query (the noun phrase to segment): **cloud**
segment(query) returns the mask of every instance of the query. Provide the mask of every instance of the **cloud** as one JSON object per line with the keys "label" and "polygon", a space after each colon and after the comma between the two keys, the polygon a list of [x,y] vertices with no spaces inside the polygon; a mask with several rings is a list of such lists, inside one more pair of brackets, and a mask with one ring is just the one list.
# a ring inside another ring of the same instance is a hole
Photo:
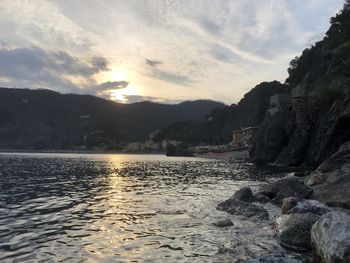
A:
{"label": "cloud", "polygon": [[[0,77],[3,83],[14,85],[24,85],[27,87],[38,87],[49,88],[65,92],[75,92],[79,93],[84,92],[83,88],[87,85],[92,86],[96,86],[93,76],[97,73],[108,70],[108,61],[102,57],[95,57],[90,61],[85,62],[70,54],[64,51],[49,51],[36,47],[29,48],[11,48],[13,49],[4,48],[0,49]],[[98,86],[100,88],[105,88],[114,84],[119,87],[126,83],[111,83],[104,83]],[[80,78],[84,80],[85,85],[78,85],[73,79]]]}
{"label": "cloud", "polygon": [[179,74],[168,71],[156,69],[154,69],[151,74],[152,77],[157,79],[172,83],[173,84],[185,86],[187,86],[191,85],[195,83],[195,81],[191,80],[191,78],[186,75]]}
{"label": "cloud", "polygon": [[122,89],[126,88],[129,84],[129,82],[125,81],[109,81],[100,84],[94,87],[95,90],[98,91],[114,90],[118,89]]}
{"label": "cloud", "polygon": [[151,67],[155,67],[161,64],[163,64],[163,62],[159,60],[155,60],[147,59],[146,57],[145,62],[146,64]]}
{"label": "cloud", "polygon": [[157,103],[168,104],[177,104],[185,100],[181,99],[183,100],[177,99],[168,99],[157,97],[150,96],[134,95],[124,95],[124,100],[125,98],[126,103],[134,103],[148,101]]}
{"label": "cloud", "polygon": [[205,18],[201,18],[203,19],[200,19],[199,24],[201,27],[209,33],[214,34],[212,35],[217,35],[221,34],[222,28],[220,25],[213,22]]}
{"label": "cloud", "polygon": [[235,53],[229,49],[219,44],[213,44],[209,52],[211,52],[210,53],[214,59],[224,62],[229,63],[236,63],[241,59],[240,56]]}

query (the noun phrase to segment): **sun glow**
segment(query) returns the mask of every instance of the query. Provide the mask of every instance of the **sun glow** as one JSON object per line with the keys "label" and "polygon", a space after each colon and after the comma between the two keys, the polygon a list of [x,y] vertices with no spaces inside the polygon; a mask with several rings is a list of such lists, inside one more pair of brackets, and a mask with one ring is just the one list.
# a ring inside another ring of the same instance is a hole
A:
{"label": "sun glow", "polygon": [[127,87],[126,88],[109,90],[108,92],[111,100],[117,101],[118,102],[127,103],[128,101],[127,96],[130,95],[137,95],[139,94],[139,90],[137,86],[134,82],[135,78],[129,71],[124,68],[118,67],[112,67],[110,71],[99,74],[98,78],[99,82],[116,81],[116,82],[121,81],[126,81],[129,83]]}

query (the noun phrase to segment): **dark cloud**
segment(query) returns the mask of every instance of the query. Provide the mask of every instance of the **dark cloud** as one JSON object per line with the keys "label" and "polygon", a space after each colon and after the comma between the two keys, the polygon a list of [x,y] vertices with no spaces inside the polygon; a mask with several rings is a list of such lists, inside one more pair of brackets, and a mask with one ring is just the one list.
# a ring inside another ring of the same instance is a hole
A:
{"label": "dark cloud", "polygon": [[127,103],[132,103],[148,101],[153,102],[167,104],[176,104],[182,102],[183,100],[170,99],[166,99],[157,97],[150,96],[132,95],[124,95],[124,99],[125,98]]}
{"label": "dark cloud", "polygon": [[178,85],[184,86],[189,85],[191,85],[195,82],[188,77],[189,76],[177,74],[167,71],[160,70],[158,69],[154,69],[151,74],[152,77],[157,79],[165,81]]}
{"label": "dark cloud", "polygon": [[147,65],[151,67],[155,67],[161,64],[163,64],[163,62],[158,60],[154,60],[148,59],[146,57],[145,61]]}
{"label": "dark cloud", "polygon": [[109,85],[121,88],[126,83],[113,83],[113,82],[97,85],[93,79],[93,75],[99,72],[108,70],[108,61],[101,57],[95,57],[89,62],[84,62],[64,51],[47,51],[37,47],[31,47],[29,48],[0,48],[0,78],[4,84],[8,84],[12,86],[39,87],[48,88],[63,92],[86,93],[95,93],[94,88],[82,87],[78,86],[68,79],[71,77],[82,77],[92,87],[106,88]]}
{"label": "dark cloud", "polygon": [[124,81],[109,81],[100,84],[96,86],[95,87],[96,91],[104,91],[108,90],[123,89],[127,87],[129,83],[130,82]]}
{"label": "dark cloud", "polygon": [[223,46],[218,44],[213,44],[210,50],[210,53],[214,59],[219,60],[223,62],[230,63],[235,63],[239,61],[241,57],[229,49]]}
{"label": "dark cloud", "polygon": [[221,32],[221,27],[217,24],[205,18],[203,18],[199,21],[199,25],[206,31],[211,34],[215,35],[219,35]]}

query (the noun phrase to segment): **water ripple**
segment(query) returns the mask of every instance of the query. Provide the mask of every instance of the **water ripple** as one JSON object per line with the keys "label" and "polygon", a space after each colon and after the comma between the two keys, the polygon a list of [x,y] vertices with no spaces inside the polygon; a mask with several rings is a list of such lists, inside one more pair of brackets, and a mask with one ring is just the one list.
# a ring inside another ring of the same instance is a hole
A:
{"label": "water ripple", "polygon": [[[263,252],[283,251],[273,237],[271,226],[234,217],[215,209],[216,204],[230,196],[236,189],[244,185],[252,184],[254,177],[251,166],[234,164],[222,161],[204,160],[193,158],[168,158],[160,156],[92,155],[52,154],[0,154],[0,262],[23,262],[27,261],[42,262],[142,262],[230,262]],[[231,216],[235,226],[218,230],[211,222]]]}

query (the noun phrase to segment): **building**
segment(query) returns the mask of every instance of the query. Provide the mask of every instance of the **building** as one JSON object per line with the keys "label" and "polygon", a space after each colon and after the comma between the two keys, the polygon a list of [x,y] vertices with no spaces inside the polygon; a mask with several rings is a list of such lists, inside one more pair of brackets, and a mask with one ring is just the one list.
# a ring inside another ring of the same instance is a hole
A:
{"label": "building", "polygon": [[285,108],[289,107],[289,106],[291,102],[291,98],[289,94],[288,94],[278,93],[280,94],[276,94],[270,97],[270,104],[269,111],[270,115],[273,115]]}
{"label": "building", "polygon": [[242,146],[243,144],[243,135],[242,130],[234,130],[232,134],[232,145],[235,146]]}
{"label": "building", "polygon": [[244,128],[240,131],[242,131],[243,142],[243,146],[247,147],[251,147],[253,145],[254,141],[255,135],[258,129],[257,127],[246,127],[248,128]]}

